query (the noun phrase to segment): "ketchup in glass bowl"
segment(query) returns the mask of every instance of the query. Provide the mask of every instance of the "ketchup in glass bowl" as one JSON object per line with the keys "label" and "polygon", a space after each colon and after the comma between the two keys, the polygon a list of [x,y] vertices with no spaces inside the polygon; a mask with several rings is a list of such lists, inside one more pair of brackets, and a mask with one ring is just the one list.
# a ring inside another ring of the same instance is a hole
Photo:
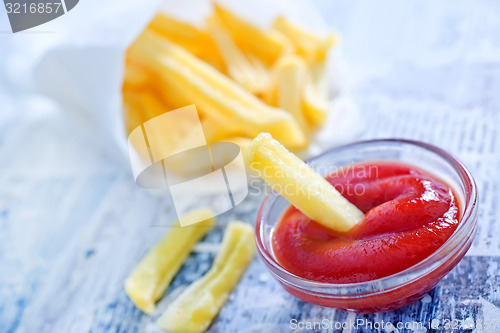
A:
{"label": "ketchup in glass bowl", "polygon": [[319,173],[349,201],[365,214],[363,219],[349,231],[340,233],[327,228],[308,217],[275,192],[271,192],[263,201],[256,222],[256,242],[259,253],[269,271],[288,292],[306,302],[361,313],[383,312],[400,308],[422,297],[461,260],[473,242],[477,221],[477,192],[473,178],[461,162],[440,148],[417,141],[389,139],[359,142],[331,150],[309,161],[309,165]]}

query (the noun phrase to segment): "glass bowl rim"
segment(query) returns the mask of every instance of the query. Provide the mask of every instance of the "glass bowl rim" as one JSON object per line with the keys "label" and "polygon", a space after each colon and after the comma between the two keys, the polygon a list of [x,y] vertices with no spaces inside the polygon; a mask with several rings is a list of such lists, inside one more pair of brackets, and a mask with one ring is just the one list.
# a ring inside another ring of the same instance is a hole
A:
{"label": "glass bowl rim", "polygon": [[[267,267],[276,278],[288,284],[292,283],[302,289],[326,290],[347,289],[357,290],[373,284],[390,286],[377,291],[381,293],[391,291],[425,276],[437,268],[433,264],[444,262],[460,250],[462,243],[469,237],[474,236],[474,232],[477,222],[477,189],[476,184],[470,172],[461,161],[443,149],[428,143],[415,140],[391,138],[387,139],[379,139],[358,141],[330,149],[306,161],[309,165],[326,156],[344,151],[358,146],[373,145],[387,143],[399,143],[416,146],[433,153],[446,161],[455,171],[458,175],[465,188],[464,209],[457,228],[447,241],[428,257],[416,264],[404,270],[388,276],[373,280],[346,284],[322,282],[307,279],[294,274],[283,268],[268,252],[265,248],[262,240],[263,222],[264,215],[270,211],[273,203],[281,196],[276,192],[272,190],[262,201],[257,217],[255,228],[255,236],[258,252]],[[348,296],[359,293],[359,292],[336,294],[335,296]],[[408,279],[403,279],[412,272],[415,277]],[[457,238],[459,243],[455,244]]]}

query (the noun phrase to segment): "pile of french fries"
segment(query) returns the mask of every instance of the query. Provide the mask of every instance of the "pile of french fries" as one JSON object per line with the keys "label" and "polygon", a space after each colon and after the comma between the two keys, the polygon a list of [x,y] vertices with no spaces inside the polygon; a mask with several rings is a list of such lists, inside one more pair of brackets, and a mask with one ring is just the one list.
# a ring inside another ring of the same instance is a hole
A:
{"label": "pile of french fries", "polygon": [[244,149],[256,135],[262,132],[268,132],[289,149],[299,150],[307,147],[315,130],[321,127],[326,120],[329,100],[326,70],[327,52],[338,42],[335,33],[319,36],[298,26],[284,17],[277,17],[270,28],[264,29],[242,19],[226,8],[214,3],[212,13],[200,28],[159,12],[127,51],[123,93],[126,129],[128,134],[144,122],[168,111],[192,104],[196,105],[207,141],[229,141],[238,144]]}

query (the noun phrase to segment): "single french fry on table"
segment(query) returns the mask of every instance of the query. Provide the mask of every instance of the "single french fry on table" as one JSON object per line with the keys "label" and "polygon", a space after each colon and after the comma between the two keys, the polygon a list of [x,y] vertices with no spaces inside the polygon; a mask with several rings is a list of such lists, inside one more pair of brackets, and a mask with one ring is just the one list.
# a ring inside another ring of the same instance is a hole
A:
{"label": "single french fry on table", "polygon": [[167,93],[190,102],[184,105],[195,103],[204,117],[211,118],[229,130],[240,131],[250,138],[263,131],[267,131],[273,134],[289,147],[303,147],[306,139],[295,119],[288,113],[280,109],[272,108],[216,70],[178,46],[164,39],[153,33],[146,31],[135,41],[128,51],[128,56],[144,66],[148,66],[157,73],[161,79],[161,88]]}
{"label": "single french fry on table", "polygon": [[183,218],[184,221],[202,221],[190,226],[180,227],[178,222],[173,226],[153,249],[148,252],[125,282],[125,291],[137,307],[147,313],[152,313],[155,307],[155,303],[163,294],[173,278],[184,262],[193,247],[206,233],[212,229],[215,224],[214,212],[208,208],[200,208],[186,214]]}
{"label": "single french fry on table", "polygon": [[256,250],[253,229],[250,225],[239,221],[228,223],[222,242],[221,247],[210,270],[202,277],[193,283],[171,303],[167,309],[158,320],[157,324],[160,328],[172,333],[201,333],[207,329],[228,298],[232,290],[237,284],[254,256]]}
{"label": "single french fry on table", "polygon": [[253,140],[248,149],[246,160],[251,170],[255,171],[262,178],[276,191],[289,201],[294,206],[310,218],[330,229],[341,232],[346,232],[363,219],[364,213],[346,199],[326,180],[298,157],[290,152],[277,141],[268,133],[261,133]]}

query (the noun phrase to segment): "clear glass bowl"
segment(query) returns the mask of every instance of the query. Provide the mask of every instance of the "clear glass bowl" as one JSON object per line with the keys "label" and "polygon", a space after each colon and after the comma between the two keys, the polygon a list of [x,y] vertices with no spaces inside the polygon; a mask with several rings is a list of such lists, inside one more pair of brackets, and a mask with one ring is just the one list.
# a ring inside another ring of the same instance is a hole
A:
{"label": "clear glass bowl", "polygon": [[259,254],[274,278],[291,294],[309,303],[360,313],[369,313],[389,311],[402,307],[420,298],[434,287],[463,257],[471,245],[476,231],[478,206],[476,185],[470,173],[461,162],[445,151],[432,145],[416,141],[392,139],[359,142],[333,149],[308,161],[309,165],[325,177],[340,168],[356,163],[372,161],[393,161],[413,165],[438,177],[449,184],[454,190],[461,204],[461,219],[455,232],[438,250],[419,263],[405,270],[383,278],[359,283],[341,284],[324,283],[306,279],[293,274],[281,267],[277,261],[272,248],[272,238],[275,227],[290,204],[276,192],[272,192],[264,199],[258,214],[256,224],[256,241]]}

